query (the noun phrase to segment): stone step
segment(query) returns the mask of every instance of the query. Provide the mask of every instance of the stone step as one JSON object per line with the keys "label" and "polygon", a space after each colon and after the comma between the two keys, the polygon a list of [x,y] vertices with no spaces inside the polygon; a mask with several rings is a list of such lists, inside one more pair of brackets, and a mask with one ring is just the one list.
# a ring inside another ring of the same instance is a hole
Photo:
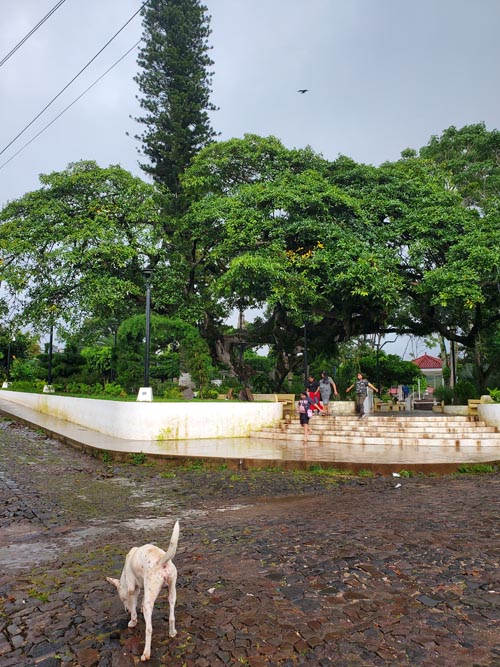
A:
{"label": "stone step", "polygon": [[[473,417],[465,415],[420,415],[412,416],[416,413],[400,413],[402,412],[383,416],[371,414],[366,417],[371,422],[385,425],[397,423],[422,423],[426,424],[431,423],[466,423],[468,422],[477,423],[477,417]],[[325,416],[320,414],[312,416],[314,420],[334,423],[343,422],[355,422],[359,418],[355,415],[335,415]],[[299,420],[297,415],[293,420]]]}
{"label": "stone step", "polygon": [[[309,423],[312,430],[320,432],[333,432],[338,434],[345,433],[375,431],[373,432],[407,433],[495,433],[496,429],[492,426],[474,424],[474,423],[459,425],[446,426],[442,425],[395,425],[388,429],[380,427],[378,428],[372,424],[367,420],[363,420],[352,424],[332,425],[310,421]],[[299,422],[295,422],[285,423],[271,427],[264,427],[263,430],[274,430],[285,431],[291,429],[301,429]]]}
{"label": "stone step", "polygon": [[[312,431],[309,436],[308,441],[318,443],[342,445],[375,445],[398,446],[453,447],[496,447],[500,447],[500,434],[493,434],[493,437],[457,437],[453,435],[449,437],[437,437],[432,435],[417,437],[404,435],[397,437],[380,434],[376,436],[366,436],[358,435],[350,436],[331,433],[319,433]],[[252,438],[291,441],[299,441],[303,439],[303,432],[272,432],[264,433],[260,431],[249,434]]]}
{"label": "stone step", "polygon": [[[406,414],[397,414],[380,416],[371,414],[361,421],[356,415],[335,415],[329,416],[315,415],[310,422],[309,442],[327,446],[348,446],[352,445],[363,446],[434,447],[476,449],[500,446],[500,434],[497,429],[473,418],[467,416]],[[297,416],[289,420],[283,420],[277,425],[265,428],[251,434],[254,438],[283,441],[303,441],[303,430]]]}

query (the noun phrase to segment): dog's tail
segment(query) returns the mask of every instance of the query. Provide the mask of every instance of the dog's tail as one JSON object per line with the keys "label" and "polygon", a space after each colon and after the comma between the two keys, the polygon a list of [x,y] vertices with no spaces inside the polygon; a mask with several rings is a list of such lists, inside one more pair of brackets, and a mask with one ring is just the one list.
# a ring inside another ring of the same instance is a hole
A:
{"label": "dog's tail", "polygon": [[177,548],[179,535],[179,521],[176,521],[173,530],[169,546],[165,554],[161,559],[159,564],[163,566],[174,557]]}

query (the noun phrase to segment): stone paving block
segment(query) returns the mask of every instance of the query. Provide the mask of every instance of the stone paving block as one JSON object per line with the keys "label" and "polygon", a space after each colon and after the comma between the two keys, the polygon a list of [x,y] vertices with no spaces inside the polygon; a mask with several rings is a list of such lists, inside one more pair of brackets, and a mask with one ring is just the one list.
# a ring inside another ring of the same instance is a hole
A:
{"label": "stone paving block", "polygon": [[[0,463],[6,477],[0,476],[0,526],[22,527],[13,544],[23,544],[29,512],[38,532],[28,540],[52,547],[52,559],[21,566],[4,562],[0,582],[0,608],[13,637],[26,638],[26,645],[16,652],[8,641],[0,642],[1,667],[31,667],[30,662],[60,659],[61,667],[82,667],[78,655],[100,667],[128,667],[138,664],[144,641],[144,621],[131,631],[119,599],[103,580],[105,575],[118,576],[127,550],[134,544],[155,541],[161,545],[174,518],[181,518],[181,544],[175,560],[179,571],[176,639],[168,638],[168,596],[165,590],[155,605],[151,667],[235,667],[239,664],[272,667],[418,667],[444,665],[493,667],[499,659],[498,614],[498,552],[494,544],[500,476],[453,478],[414,478],[405,480],[405,495],[395,496],[390,480],[342,479],[336,486],[308,473],[303,475],[240,473],[241,487],[232,472],[177,471],[175,479],[161,476],[159,468],[116,465],[104,476],[102,463],[56,444],[35,443],[19,429],[14,436],[0,430]],[[6,494],[2,479],[13,480],[19,516],[6,518],[1,511]],[[147,529],[148,522],[163,516],[165,529]],[[78,500],[73,489],[83,489],[94,504]],[[83,529],[91,531],[83,543],[77,539]],[[231,512],[217,510],[232,505],[239,507]],[[37,460],[39,465],[26,467],[26,460]],[[39,599],[30,598],[29,590],[36,590]]]}

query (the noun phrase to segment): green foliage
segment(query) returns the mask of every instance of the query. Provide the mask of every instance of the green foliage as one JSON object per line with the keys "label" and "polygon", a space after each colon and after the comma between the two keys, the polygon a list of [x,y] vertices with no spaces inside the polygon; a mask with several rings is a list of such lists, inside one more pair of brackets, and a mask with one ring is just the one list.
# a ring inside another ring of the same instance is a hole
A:
{"label": "green foliage", "polygon": [[217,399],[219,392],[217,389],[208,388],[204,393],[203,397],[206,399],[213,399],[211,400]]}
{"label": "green foliage", "polygon": [[461,464],[457,469],[458,474],[487,474],[494,473],[498,471],[498,466],[491,464]]}
{"label": "green foliage", "polygon": [[[161,372],[160,380],[165,381],[170,374],[172,368],[156,363],[157,357],[163,358],[163,352],[168,351],[174,346],[180,349],[180,356],[172,359],[180,360],[180,364],[185,371],[190,373],[202,396],[203,389],[207,387],[213,371],[208,347],[197,329],[188,323],[176,318],[167,318],[151,312],[150,327],[151,350],[156,353],[150,355],[151,363],[150,367],[151,377]],[[118,331],[117,360],[117,369],[119,382],[126,387],[127,391],[132,393],[138,390],[143,380],[145,348],[145,315],[137,315],[122,322]]]}
{"label": "green foliage", "polygon": [[468,399],[473,398],[477,398],[479,395],[476,387],[473,382],[466,380],[461,380],[456,383],[455,387],[452,388],[446,385],[436,387],[434,391],[434,396],[437,401],[444,401],[445,405],[467,405]]}
{"label": "green foliage", "polygon": [[171,384],[166,386],[163,392],[163,398],[173,400],[182,400],[182,394],[180,389],[178,385]]}
{"label": "green foliage", "polygon": [[141,165],[144,171],[153,176],[154,180],[176,195],[180,193],[180,177],[194,155],[216,135],[210,125],[208,112],[216,110],[209,100],[211,79],[208,70],[213,64],[208,54],[209,20],[205,7],[196,0],[150,0],[142,10],[144,37],[138,60],[141,71],[135,78],[143,95],[138,99],[145,115],[136,119],[146,128],[137,138],[141,141],[144,154],[148,157],[149,162]]}
{"label": "green foliage", "polygon": [[[146,260],[153,264],[151,379],[163,384],[181,369],[190,372],[203,397],[216,363],[259,391],[280,390],[291,372],[298,379],[302,370],[305,323],[311,362],[339,359],[336,381],[341,390],[350,384],[357,369],[384,385],[415,382],[406,368],[383,354],[374,362],[372,352],[341,358],[340,344],[359,337],[396,331],[425,336],[434,332],[465,347],[478,391],[498,381],[500,349],[498,270],[500,265],[499,131],[488,132],[483,124],[445,131],[419,152],[406,150],[402,160],[375,167],[359,164],[343,156],[331,163],[309,149],[286,149],[276,137],[248,136],[214,144],[207,119],[209,83],[207,52],[208,20],[197,0],[155,0],[144,9],[145,42],[139,63],[144,72],[138,76],[144,110],[142,144],[148,148],[154,177],[168,192],[140,181],[118,167],[100,168],[93,162],[75,163],[62,172],[41,176],[41,189],[8,204],[0,213],[0,280],[8,298],[23,294],[22,307],[9,317],[47,333],[50,324],[71,331],[76,357],[53,369],[56,379],[93,383],[111,379],[110,340],[93,338],[87,329],[84,347],[91,349],[81,367],[76,356],[84,342],[78,338],[80,323],[88,318],[103,323],[119,320],[117,381],[128,391],[135,392],[143,381],[144,341],[144,278],[140,271]],[[262,316],[237,332],[222,324],[233,309],[263,308]],[[250,348],[268,345],[270,369],[254,358],[239,358],[242,344]],[[7,346],[13,343],[12,331],[0,331],[0,359],[5,369]],[[33,357],[26,349],[15,351],[16,359]],[[185,54],[201,56],[201,60],[182,63]],[[187,105],[184,93],[195,95]]]}
{"label": "green foliage", "polygon": [[453,402],[453,389],[448,386],[444,385],[435,388],[434,393],[434,398],[439,402],[443,401],[445,405],[451,405]]}
{"label": "green foliage", "polygon": [[111,346],[102,346],[85,347],[81,350],[81,354],[91,371],[97,372],[104,376],[104,374],[109,373],[112,363],[112,358],[113,350]]}
{"label": "green foliage", "polygon": [[100,384],[95,384],[91,385],[83,382],[75,381],[70,381],[72,382],[67,382],[64,386],[65,393],[79,395],[94,396],[103,394],[105,392]]}
{"label": "green foliage", "polygon": [[307,469],[312,473],[318,475],[323,475],[328,477],[347,476],[353,476],[354,474],[352,470],[346,469],[339,469],[332,467],[325,468],[320,465],[314,464]]}
{"label": "green foliage", "polygon": [[38,331],[47,331],[51,323],[57,322],[57,327],[76,330],[84,318],[99,313],[121,312],[126,304],[133,306],[138,296],[143,294],[143,279],[140,273],[139,256],[147,256],[152,246],[151,229],[144,226],[144,220],[154,223],[158,218],[158,207],[154,200],[155,188],[142,182],[118,166],[102,169],[93,162],[80,162],[69,166],[66,171],[40,176],[41,188],[9,203],[0,213],[1,278],[3,287],[11,297],[23,292],[22,304],[17,300],[20,310],[16,313],[19,324],[28,324]]}
{"label": "green foliage", "polygon": [[202,459],[189,459],[182,467],[182,469],[190,471],[203,471],[206,467],[206,462]]}
{"label": "green foliage", "polygon": [[493,389],[488,388],[489,395],[490,395],[494,402],[499,403],[500,403],[500,389],[496,388],[491,388]]}
{"label": "green foliage", "polygon": [[122,397],[126,396],[126,392],[124,390],[121,386],[122,385],[112,382],[105,384],[104,389],[104,394],[112,396],[122,396]]}
{"label": "green foliage", "polygon": [[14,358],[11,364],[9,376],[12,381],[34,381],[40,376],[41,366],[37,359],[20,359]]}
{"label": "green foliage", "polygon": [[11,383],[9,389],[15,391],[31,393],[42,393],[44,387],[46,383],[42,380],[16,380]]}
{"label": "green foliage", "polygon": [[467,405],[468,399],[478,398],[479,394],[476,387],[473,382],[465,380],[458,380],[453,389],[453,397],[455,405]]}
{"label": "green foliage", "polygon": [[142,452],[138,453],[131,453],[129,457],[129,463],[133,465],[139,466],[145,464],[147,460],[146,454]]}

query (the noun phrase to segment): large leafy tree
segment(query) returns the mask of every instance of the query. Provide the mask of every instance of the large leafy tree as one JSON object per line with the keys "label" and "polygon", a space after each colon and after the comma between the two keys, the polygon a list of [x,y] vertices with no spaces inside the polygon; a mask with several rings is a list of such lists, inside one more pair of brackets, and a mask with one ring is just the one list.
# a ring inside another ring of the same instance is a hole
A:
{"label": "large leafy tree", "polygon": [[420,155],[446,171],[449,187],[457,193],[467,214],[463,232],[457,238],[446,266],[432,276],[429,285],[434,291],[434,302],[450,316],[454,322],[450,325],[450,338],[459,342],[469,350],[469,358],[474,359],[474,373],[479,388],[484,391],[496,365],[493,361],[498,355],[497,344],[500,334],[500,132],[496,130],[489,131],[483,122],[461,128],[449,127],[439,136],[433,136],[427,145],[420,149]]}
{"label": "large leafy tree", "polygon": [[142,94],[139,99],[145,114],[135,119],[144,126],[143,133],[137,136],[149,161],[140,166],[172,195],[170,202],[174,210],[179,210],[181,187],[180,178],[193,156],[215,136],[210,123],[209,112],[216,109],[210,101],[211,74],[208,70],[213,64],[209,54],[210,17],[206,14],[207,8],[197,0],[150,0],[143,9],[143,44],[137,61],[142,70],[135,78]]}
{"label": "large leafy tree", "polygon": [[[397,302],[400,284],[394,252],[377,242],[378,234],[377,224],[361,208],[358,201],[329,180],[328,163],[310,150],[287,150],[276,138],[262,138],[250,135],[242,139],[216,144],[200,152],[186,173],[184,182],[193,199],[186,221],[186,230],[197,239],[198,258],[205,257],[197,270],[197,284],[205,280],[207,291],[227,308],[262,307],[267,313],[246,333],[272,346],[276,362],[274,381],[278,389],[288,372],[295,370],[300,361],[304,324],[308,325],[312,344],[333,349],[336,341],[376,330]],[[241,341],[233,338],[236,349]]]}
{"label": "large leafy tree", "polygon": [[11,318],[15,317],[17,326],[24,324],[45,332],[50,325],[65,326],[73,330],[91,315],[121,318],[144,299],[143,281],[140,271],[145,262],[153,259],[157,251],[155,222],[158,218],[158,206],[155,200],[155,188],[134,177],[118,166],[102,169],[92,162],[80,162],[69,166],[66,171],[40,176],[42,187],[7,205],[0,213],[0,275],[5,292],[10,296]]}

